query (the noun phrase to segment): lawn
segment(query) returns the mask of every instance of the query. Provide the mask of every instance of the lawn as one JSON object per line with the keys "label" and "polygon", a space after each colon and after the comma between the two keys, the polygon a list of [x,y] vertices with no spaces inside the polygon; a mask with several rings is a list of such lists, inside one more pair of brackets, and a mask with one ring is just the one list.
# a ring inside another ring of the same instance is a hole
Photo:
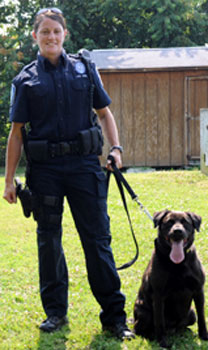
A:
{"label": "lawn", "polygon": [[[83,252],[70,212],[66,202],[63,224],[63,244],[69,271],[69,326],[65,326],[62,330],[53,334],[45,334],[40,332],[38,326],[45,317],[39,296],[38,268],[36,238],[36,225],[32,218],[26,219],[22,214],[20,203],[11,205],[2,199],[0,203],[1,224],[0,231],[0,350],[67,350],[71,349],[84,350],[159,350],[157,343],[148,341],[139,337],[130,342],[126,341],[122,343],[102,333],[99,318],[99,306],[93,298],[88,283]],[[140,200],[148,209],[151,214],[164,208],[186,211],[192,211],[202,216],[201,231],[196,233],[195,244],[200,258],[208,276],[208,207],[207,203],[208,193],[208,178],[198,170],[184,171],[161,171],[146,173],[140,173],[124,174],[127,180],[138,195]],[[119,272],[122,283],[122,290],[126,296],[126,310],[130,329],[132,326],[131,321],[133,307],[141,281],[141,277],[153,250],[153,241],[156,236],[156,232],[150,219],[140,210],[138,205],[127,195],[128,206],[139,246],[140,254],[136,263],[128,269]],[[113,180],[111,180],[108,203],[111,220],[112,246],[117,266],[129,261],[135,255],[135,249],[119,193]],[[186,350],[208,349],[208,343],[200,340],[197,334],[197,325],[193,325],[190,332],[172,337],[172,350]],[[206,319],[208,325],[208,281],[205,286],[206,308]],[[0,189],[3,194],[4,178],[0,176]]]}

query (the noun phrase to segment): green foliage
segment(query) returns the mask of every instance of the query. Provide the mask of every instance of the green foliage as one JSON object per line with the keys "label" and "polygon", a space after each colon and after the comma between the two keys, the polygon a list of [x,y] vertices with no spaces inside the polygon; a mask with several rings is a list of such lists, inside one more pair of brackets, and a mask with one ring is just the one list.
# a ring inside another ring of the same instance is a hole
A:
{"label": "green foliage", "polygon": [[173,0],[175,1],[167,0],[148,0],[146,3],[146,11],[151,14],[149,21],[148,32],[152,39],[151,46],[156,47],[170,47],[185,46],[204,45],[205,38],[202,33],[204,33],[207,27],[206,17],[195,4],[195,1],[185,0]]}
{"label": "green foliage", "polygon": [[[84,256],[79,238],[69,210],[66,204],[63,222],[63,245],[69,271],[69,324],[60,331],[53,334],[44,334],[39,331],[38,326],[45,317],[39,295],[38,266],[36,242],[36,224],[31,218],[27,219],[22,215],[22,210],[19,202],[15,205],[10,205],[3,199],[0,203],[1,222],[0,231],[0,272],[0,350],[7,350],[98,350],[161,350],[156,342],[151,342],[139,337],[132,341],[122,343],[106,334],[102,333],[99,318],[100,309],[90,290],[86,273]],[[139,197],[140,201],[147,207],[152,216],[154,212],[167,208],[186,211],[192,211],[202,216],[202,223],[200,232],[196,232],[195,243],[199,257],[204,266],[206,275],[208,274],[208,262],[207,258],[208,250],[208,213],[207,208],[208,186],[208,178],[199,171],[178,171],[125,174],[125,177]],[[140,210],[137,204],[126,194],[127,202],[140,251],[139,258],[135,264],[128,269],[119,272],[122,284],[122,290],[126,296],[126,310],[130,329],[132,327],[133,307],[141,281],[141,277],[152,254],[156,232],[151,221]],[[112,178],[110,185],[108,204],[108,209],[111,219],[112,247],[117,267],[128,261],[136,254],[128,223],[119,193],[114,181]],[[190,327],[191,332],[185,332],[171,337],[172,350],[207,350],[207,342],[200,340],[197,333],[197,324]],[[205,317],[208,325],[208,279],[205,285]],[[0,191],[2,194],[4,178],[0,176]]]}
{"label": "green foliage", "polygon": [[34,17],[39,8],[58,6],[62,9],[68,24],[69,35],[65,43],[66,51],[75,52],[84,47],[90,49],[109,48],[162,47],[204,45],[207,40],[208,29],[207,18],[207,1],[187,0],[107,0],[24,0],[0,0],[0,150],[0,165],[4,163],[5,146],[9,128],[8,120],[10,88],[13,77],[18,73],[25,64],[35,59],[37,48],[34,44],[31,35]]}

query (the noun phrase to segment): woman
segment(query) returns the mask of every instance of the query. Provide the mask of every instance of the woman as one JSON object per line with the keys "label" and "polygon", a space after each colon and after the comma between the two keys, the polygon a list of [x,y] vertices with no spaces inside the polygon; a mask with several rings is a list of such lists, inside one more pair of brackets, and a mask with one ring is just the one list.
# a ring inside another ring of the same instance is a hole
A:
{"label": "woman", "polygon": [[[61,11],[55,7],[39,10],[35,18],[34,29],[32,34],[39,48],[37,60],[26,66],[13,81],[12,88],[10,119],[12,124],[8,140],[6,163],[5,188],[4,197],[9,203],[16,203],[16,195],[13,181],[20,156],[23,142],[21,130],[27,122],[30,128],[27,138],[27,143],[29,162],[29,171],[27,175],[27,182],[35,199],[33,214],[37,224],[40,284],[41,299],[47,318],[40,326],[41,330],[49,332],[56,330],[69,321],[66,316],[68,304],[68,273],[61,241],[62,235],[63,198],[67,198],[81,241],[84,250],[90,286],[94,295],[101,307],[100,319],[104,330],[108,330],[121,339],[135,337],[126,325],[126,315],[124,310],[125,298],[120,291],[120,280],[116,270],[110,244],[111,239],[106,204],[106,180],[95,151],[86,151],[86,140],[85,135],[89,135],[92,125],[89,113],[89,108],[93,107],[97,112],[103,129],[111,146],[110,154],[114,157],[117,167],[122,167],[121,154],[122,149],[119,145],[118,134],[114,118],[108,107],[111,101],[103,87],[94,65],[90,63],[90,70],[81,57],[67,55],[63,49],[63,45],[67,32],[65,20]],[[93,98],[89,98],[92,85],[89,77],[92,76],[94,87]],[[106,165],[110,169],[110,161]]]}

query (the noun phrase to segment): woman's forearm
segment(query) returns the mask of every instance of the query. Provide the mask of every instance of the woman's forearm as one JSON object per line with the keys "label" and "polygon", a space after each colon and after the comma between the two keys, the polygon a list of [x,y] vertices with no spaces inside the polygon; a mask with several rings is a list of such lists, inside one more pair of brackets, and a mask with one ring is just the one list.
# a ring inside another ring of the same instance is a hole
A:
{"label": "woman's forearm", "polygon": [[7,147],[6,156],[6,163],[5,176],[5,180],[6,184],[10,184],[13,183],[13,180],[15,173],[17,167],[21,156],[22,148],[22,138],[20,133],[15,131],[15,133],[13,128],[12,126],[12,128],[9,135]]}

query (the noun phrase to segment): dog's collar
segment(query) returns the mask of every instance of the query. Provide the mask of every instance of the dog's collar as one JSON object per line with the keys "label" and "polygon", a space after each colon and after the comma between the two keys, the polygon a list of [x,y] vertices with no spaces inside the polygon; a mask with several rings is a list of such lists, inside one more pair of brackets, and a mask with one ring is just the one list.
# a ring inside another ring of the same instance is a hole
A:
{"label": "dog's collar", "polygon": [[192,249],[193,251],[194,244],[192,243],[190,247],[186,250],[185,249],[185,253],[189,253]]}

